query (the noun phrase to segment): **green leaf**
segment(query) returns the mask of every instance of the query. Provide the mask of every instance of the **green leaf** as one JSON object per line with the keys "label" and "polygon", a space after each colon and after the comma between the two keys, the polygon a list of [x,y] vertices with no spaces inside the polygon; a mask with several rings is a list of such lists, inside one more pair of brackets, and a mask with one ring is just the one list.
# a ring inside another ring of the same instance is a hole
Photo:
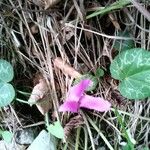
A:
{"label": "green leaf", "polygon": [[88,74],[84,74],[86,75],[83,75],[79,78],[74,81],[74,85],[78,84],[81,80],[88,79],[92,81],[92,83],[86,90],[86,91],[90,91],[95,90],[96,86],[97,86],[98,82],[97,78],[95,76]]}
{"label": "green leaf", "polygon": [[0,107],[2,107],[6,106],[11,103],[15,96],[15,92],[13,86],[11,84],[7,83],[0,82]]}
{"label": "green leaf", "polygon": [[[130,49],[135,47],[134,40],[130,39],[128,40],[116,40],[114,44],[114,48],[119,51],[122,51]],[[117,36],[127,37],[131,37],[132,36],[128,33],[130,32],[125,31],[127,32],[119,32]]]}
{"label": "green leaf", "polygon": [[119,85],[119,89],[122,95],[127,98],[130,99],[143,99],[150,96],[150,52],[143,49],[137,48],[133,48],[135,49],[132,49],[124,51],[117,56],[113,61],[110,67],[110,70],[112,77],[121,81]]}
{"label": "green leaf", "polygon": [[4,82],[9,82],[13,79],[14,75],[14,73],[12,65],[8,62],[6,60],[0,59],[0,80]]}
{"label": "green leaf", "polygon": [[11,132],[7,131],[3,131],[1,134],[3,139],[7,142],[10,143],[12,139],[13,135]]}
{"label": "green leaf", "polygon": [[102,68],[101,70],[100,66],[96,71],[95,75],[99,78],[104,76],[104,72]]}
{"label": "green leaf", "polygon": [[64,132],[63,128],[60,123],[61,122],[57,121],[55,122],[53,123],[55,124],[51,124],[47,126],[47,128],[48,132],[55,136],[56,137],[62,139],[64,138]]}

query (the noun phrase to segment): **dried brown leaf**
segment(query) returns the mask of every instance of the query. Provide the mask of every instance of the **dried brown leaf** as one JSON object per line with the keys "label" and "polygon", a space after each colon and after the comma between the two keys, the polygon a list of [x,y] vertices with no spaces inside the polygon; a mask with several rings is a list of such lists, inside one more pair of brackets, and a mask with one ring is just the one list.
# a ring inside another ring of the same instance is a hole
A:
{"label": "dried brown leaf", "polygon": [[49,90],[48,91],[48,86],[46,82],[46,81],[42,75],[37,75],[35,79],[34,80],[35,82],[39,81],[38,82],[34,87],[32,91],[31,95],[28,101],[28,102],[32,104],[36,104],[36,105],[38,109],[43,115],[47,112],[49,111],[49,110],[52,106],[52,102],[50,100],[50,96],[48,92]]}
{"label": "dried brown leaf", "polygon": [[65,62],[59,57],[58,57],[54,59],[54,66],[60,69],[60,71],[61,69],[63,73],[68,75],[74,78],[78,78],[81,77],[81,74],[68,64]]}

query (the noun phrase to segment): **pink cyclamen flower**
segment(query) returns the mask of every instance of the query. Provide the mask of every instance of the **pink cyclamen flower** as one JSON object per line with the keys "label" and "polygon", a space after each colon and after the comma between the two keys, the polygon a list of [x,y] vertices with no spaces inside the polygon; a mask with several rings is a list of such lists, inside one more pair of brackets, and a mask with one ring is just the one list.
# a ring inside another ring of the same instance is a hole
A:
{"label": "pink cyclamen flower", "polygon": [[91,109],[102,112],[110,110],[111,104],[107,101],[102,98],[98,97],[94,97],[86,94],[84,92],[90,85],[92,81],[87,79],[83,80],[79,83],[72,87],[70,89],[68,93],[66,101],[60,106],[59,111],[62,112],[68,111],[71,112],[78,112],[79,108],[84,108]]}

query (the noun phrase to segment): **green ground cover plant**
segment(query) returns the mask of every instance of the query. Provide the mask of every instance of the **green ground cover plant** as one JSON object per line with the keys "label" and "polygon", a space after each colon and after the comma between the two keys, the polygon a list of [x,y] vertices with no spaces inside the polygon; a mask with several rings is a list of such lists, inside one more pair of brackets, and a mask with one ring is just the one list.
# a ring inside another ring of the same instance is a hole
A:
{"label": "green ground cover plant", "polygon": [[15,91],[13,87],[10,83],[7,82],[9,82],[13,79],[14,75],[14,73],[13,68],[10,63],[5,60],[1,59],[0,60],[0,107],[2,107],[6,106],[12,102],[15,96]]}
{"label": "green ground cover plant", "polygon": [[113,61],[110,67],[111,73],[113,78],[114,78],[121,81],[119,85],[119,89],[120,91],[123,96],[128,98],[129,99],[135,99],[133,100],[143,99],[150,96],[150,92],[149,94],[150,89],[149,82],[150,82],[149,77],[150,79],[150,74],[149,70],[150,66],[150,52],[146,50],[138,48],[136,48],[132,49],[126,50],[118,54]]}

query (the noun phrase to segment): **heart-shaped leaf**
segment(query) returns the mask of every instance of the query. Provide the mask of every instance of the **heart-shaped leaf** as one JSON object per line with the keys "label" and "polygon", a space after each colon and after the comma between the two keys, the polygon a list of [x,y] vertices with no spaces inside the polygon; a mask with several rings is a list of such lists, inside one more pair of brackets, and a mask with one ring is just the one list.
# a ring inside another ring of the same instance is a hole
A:
{"label": "heart-shaped leaf", "polygon": [[12,65],[8,62],[6,60],[0,59],[0,80],[4,82],[9,82],[13,79],[14,75],[14,73]]}
{"label": "heart-shaped leaf", "polygon": [[134,48],[134,49],[127,50],[120,53],[113,61],[110,67],[110,69],[112,77],[121,81],[119,85],[119,89],[122,95],[127,98],[132,99],[143,99],[150,96],[150,52],[143,49],[138,48]]}
{"label": "heart-shaped leaf", "polygon": [[0,107],[2,107],[6,106],[11,103],[15,96],[15,92],[13,86],[11,84],[7,83],[0,82]]}
{"label": "heart-shaped leaf", "polygon": [[62,139],[64,138],[64,132],[63,128],[60,123],[61,122],[57,121],[55,122],[53,123],[55,124],[51,124],[48,126],[47,127],[48,132],[55,136],[56,137]]}

